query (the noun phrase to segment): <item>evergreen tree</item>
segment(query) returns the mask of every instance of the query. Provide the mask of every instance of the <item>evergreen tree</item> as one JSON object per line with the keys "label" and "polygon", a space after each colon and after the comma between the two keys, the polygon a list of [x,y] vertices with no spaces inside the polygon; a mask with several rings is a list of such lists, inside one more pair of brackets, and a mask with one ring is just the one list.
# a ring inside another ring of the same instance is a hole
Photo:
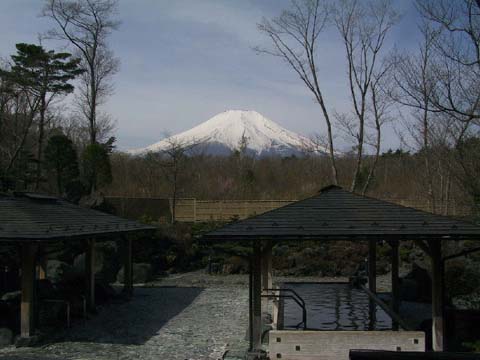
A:
{"label": "evergreen tree", "polygon": [[55,172],[58,195],[63,195],[69,183],[70,183],[79,177],[79,171],[76,151],[72,142],[66,135],[54,135],[49,140],[45,149],[45,164],[47,169]]}
{"label": "evergreen tree", "polygon": [[13,63],[9,71],[0,71],[0,76],[5,77],[25,90],[38,101],[38,133],[36,157],[37,163],[35,185],[35,189],[38,189],[41,178],[43,148],[43,144],[45,135],[46,115],[48,107],[52,100],[61,95],[65,95],[73,92],[74,88],[69,82],[84,71],[79,68],[80,59],[71,59],[71,54],[67,53],[57,53],[53,50],[46,50],[41,46],[30,44],[20,43],[16,45],[17,53],[11,56]]}
{"label": "evergreen tree", "polygon": [[82,155],[83,174],[88,185],[89,191],[92,192],[96,191],[99,187],[107,185],[112,182],[112,175],[109,154],[107,147],[108,146],[97,143],[87,145]]}

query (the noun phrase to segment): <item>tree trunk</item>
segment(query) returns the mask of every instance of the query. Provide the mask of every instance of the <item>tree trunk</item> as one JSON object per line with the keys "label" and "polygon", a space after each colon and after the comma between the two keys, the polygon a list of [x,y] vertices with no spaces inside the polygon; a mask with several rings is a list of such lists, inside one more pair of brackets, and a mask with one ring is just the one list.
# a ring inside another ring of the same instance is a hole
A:
{"label": "tree trunk", "polygon": [[90,143],[95,144],[97,140],[96,135],[96,115],[97,95],[96,86],[94,57],[90,66],[90,88],[89,115],[90,137]]}
{"label": "tree trunk", "polygon": [[333,135],[331,123],[328,113],[322,98],[316,93],[318,103],[320,104],[327,126],[328,143],[329,149],[329,154],[331,170],[332,178],[334,185],[338,185],[338,173],[336,165],[335,154],[334,150]]}
{"label": "tree trunk", "polygon": [[39,115],[38,135],[37,154],[36,174],[35,179],[35,190],[38,191],[40,183],[42,172],[42,158],[43,152],[44,130],[45,124],[46,102],[46,93],[41,94],[41,99]]}

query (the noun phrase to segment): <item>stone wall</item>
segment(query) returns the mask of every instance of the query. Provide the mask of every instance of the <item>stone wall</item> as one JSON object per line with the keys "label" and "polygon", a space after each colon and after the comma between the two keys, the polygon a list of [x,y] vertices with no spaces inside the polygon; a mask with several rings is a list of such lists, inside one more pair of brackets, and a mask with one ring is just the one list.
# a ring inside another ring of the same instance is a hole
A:
{"label": "stone wall", "polygon": [[356,349],[385,350],[394,351],[425,351],[425,334],[421,332],[393,331],[269,331],[269,352],[272,359],[280,358],[284,360],[294,359],[299,360],[349,360],[349,350]]}

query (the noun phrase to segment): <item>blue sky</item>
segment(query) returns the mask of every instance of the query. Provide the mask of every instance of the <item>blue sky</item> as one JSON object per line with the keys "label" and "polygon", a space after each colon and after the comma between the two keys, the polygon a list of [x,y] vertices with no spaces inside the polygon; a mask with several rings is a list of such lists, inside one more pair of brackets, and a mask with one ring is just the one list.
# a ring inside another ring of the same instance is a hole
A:
{"label": "blue sky", "polygon": [[[121,70],[114,78],[115,92],[104,107],[118,123],[116,133],[120,149],[144,146],[161,139],[166,131],[174,133],[188,129],[227,109],[253,109],[291,130],[307,135],[324,132],[323,119],[319,108],[308,91],[289,67],[276,58],[256,54],[251,48],[265,43],[265,39],[256,31],[256,25],[262,18],[275,16],[290,3],[285,0],[120,0],[119,13],[122,25],[110,38],[111,47],[121,60]],[[38,34],[54,25],[48,20],[39,16],[43,0],[2,0],[0,4],[0,57],[6,58],[14,52],[15,42],[36,42]],[[340,112],[349,111],[349,104],[343,48],[334,30],[326,32],[322,39],[320,72],[329,109]],[[415,46],[417,37],[416,24],[418,20],[411,0],[395,0],[395,4],[404,17],[389,36],[389,45],[404,48]],[[384,143],[384,148],[397,147],[399,142],[390,124]],[[57,42],[47,42],[44,47],[60,48],[62,44]]]}

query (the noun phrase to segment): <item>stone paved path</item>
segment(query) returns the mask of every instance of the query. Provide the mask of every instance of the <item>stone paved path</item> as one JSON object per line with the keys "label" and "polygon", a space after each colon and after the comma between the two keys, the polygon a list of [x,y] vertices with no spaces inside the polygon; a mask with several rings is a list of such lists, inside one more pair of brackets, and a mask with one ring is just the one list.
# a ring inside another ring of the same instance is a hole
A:
{"label": "stone paved path", "polygon": [[248,290],[243,280],[236,282],[228,281],[226,285],[221,281],[201,287],[192,285],[205,283],[204,276],[193,275],[193,279],[187,278],[184,284],[189,287],[167,287],[171,283],[178,284],[180,280],[174,278],[148,287],[136,288],[134,299],[127,303],[110,305],[101,309],[99,314],[91,319],[84,325],[78,324],[68,331],[63,341],[41,347],[16,349],[11,347],[0,350],[0,359],[24,360],[55,360],[59,359],[78,360],[121,360],[132,359],[136,360],[219,359],[225,351],[231,348],[246,348],[245,334],[248,326]]}
{"label": "stone paved path", "polygon": [[[187,360],[221,359],[226,350],[229,359],[240,358],[248,346],[246,339],[246,331],[248,327],[248,275],[211,276],[198,271],[189,273],[174,275],[136,288],[134,297],[130,302],[109,305],[99,309],[99,314],[88,320],[86,324],[77,324],[63,334],[62,340],[41,347],[16,349],[12,346],[0,350],[0,360],[158,360]],[[280,278],[275,281],[346,281],[341,278],[320,278],[316,277]]]}

